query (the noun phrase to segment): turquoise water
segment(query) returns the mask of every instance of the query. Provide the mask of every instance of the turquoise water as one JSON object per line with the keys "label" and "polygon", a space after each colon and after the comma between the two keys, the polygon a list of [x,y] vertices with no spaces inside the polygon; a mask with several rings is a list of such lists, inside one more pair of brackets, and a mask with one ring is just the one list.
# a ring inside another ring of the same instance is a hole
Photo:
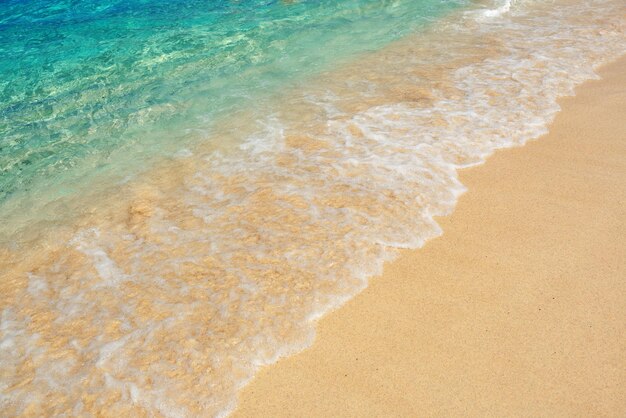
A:
{"label": "turquoise water", "polygon": [[[291,83],[330,67],[358,53],[376,49],[422,26],[427,22],[458,5],[461,1],[422,0],[266,1],[162,1],[67,1],[31,0],[3,2],[0,6],[0,203],[13,197],[23,200],[36,192],[38,200],[54,200],[57,195],[70,194],[84,181],[95,181],[99,172],[114,171],[121,155],[133,155],[134,170],[142,168],[142,160],[183,145],[192,138],[207,136],[213,123],[222,116],[231,115],[247,104],[276,93]],[[88,180],[83,179],[86,172],[93,176]]]}
{"label": "turquoise water", "polygon": [[5,416],[222,417],[235,408],[237,393],[260,368],[312,345],[317,319],[356,295],[400,248],[414,249],[443,232],[435,220],[451,212],[464,189],[456,171],[482,162],[497,149],[518,146],[543,134],[559,109],[557,98],[572,94],[576,85],[595,76],[594,67],[626,51],[626,28],[622,0],[480,1],[463,7],[462,1],[341,1],[121,2],[117,3],[18,1],[0,3],[0,386],[0,410]]}

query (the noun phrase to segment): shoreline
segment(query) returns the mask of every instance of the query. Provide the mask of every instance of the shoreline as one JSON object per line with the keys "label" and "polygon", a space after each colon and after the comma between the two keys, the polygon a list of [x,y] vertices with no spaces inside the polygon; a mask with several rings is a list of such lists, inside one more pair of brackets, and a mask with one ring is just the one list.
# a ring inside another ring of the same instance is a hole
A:
{"label": "shoreline", "polygon": [[[597,78],[595,68],[626,50],[621,2],[604,0],[594,4],[564,0],[555,3],[520,5],[502,16],[482,20],[484,8],[476,4],[476,13],[460,9],[420,31],[351,59],[278,90],[248,110],[235,105],[225,120],[204,120],[216,130],[185,133],[178,152],[157,157],[146,147],[146,158],[156,157],[135,176],[123,169],[124,162],[109,156],[124,180],[113,185],[99,169],[78,182],[90,192],[49,204],[14,206],[15,220],[6,220],[7,246],[0,243],[0,264],[7,266],[2,281],[1,371],[5,382],[2,405],[8,415],[102,415],[225,416],[235,408],[237,394],[260,368],[309,347],[314,341],[316,320],[358,294],[402,249],[419,248],[443,231],[436,219],[452,213],[465,189],[457,171],[483,163],[493,150],[517,146],[544,134],[560,108],[556,101],[586,80]],[[455,252],[448,251],[410,261],[409,272],[393,273],[361,311],[338,328],[340,335],[329,339],[331,347],[305,374],[305,380],[325,371],[317,366],[328,362],[330,396],[320,397],[315,385],[310,400],[343,410],[357,399],[374,399],[376,403],[349,415],[385,415],[391,398],[392,415],[416,415],[415,408],[433,396],[416,394],[415,375],[428,391],[447,371],[424,369],[424,364],[446,364],[439,352],[458,343],[455,339],[441,340],[450,327],[467,340],[462,316],[479,317],[471,303],[483,278],[494,273],[488,269],[466,289],[452,281],[443,291],[431,285],[447,282],[440,269]],[[384,33],[397,26],[383,14],[401,4],[419,14],[423,5],[402,1],[373,5]],[[351,362],[332,358],[347,336],[349,345],[365,348]],[[190,101],[182,107],[195,110],[178,120],[202,111],[203,102]],[[479,201],[475,224],[482,228],[484,199]],[[341,34],[346,43],[356,36],[347,25]],[[261,407],[279,391],[270,388],[260,401]],[[481,251],[488,249],[489,237],[475,238]],[[582,164],[568,170],[576,174],[595,167]],[[460,266],[452,276],[458,281],[468,268]],[[513,277],[514,283],[527,283],[527,276]],[[510,176],[508,165],[495,180]],[[423,342],[435,342],[433,354]],[[446,380],[442,393],[455,386]],[[288,415],[302,415],[298,405]],[[34,188],[23,192],[39,198]],[[542,181],[555,177],[546,170]],[[527,173],[524,165],[513,176]],[[622,188],[601,195],[615,196]],[[506,233],[526,222],[516,222]],[[563,193],[547,192],[550,199]],[[298,388],[300,378],[289,385]]]}
{"label": "shoreline", "polygon": [[403,251],[397,260],[386,264],[382,277],[373,278],[363,292],[320,320],[313,347],[261,370],[241,392],[234,416],[297,416],[540,415],[572,416],[585,415],[616,416],[626,412],[626,397],[619,389],[625,387],[626,328],[620,318],[625,318],[626,268],[620,260],[626,255],[626,191],[626,141],[626,125],[619,121],[626,104],[625,56],[598,70],[602,79],[587,81],[576,88],[576,96],[558,99],[562,109],[549,127],[549,133],[520,147],[497,151],[485,164],[460,172],[461,181],[470,190],[461,197],[453,214],[437,220],[445,233],[417,250]]}

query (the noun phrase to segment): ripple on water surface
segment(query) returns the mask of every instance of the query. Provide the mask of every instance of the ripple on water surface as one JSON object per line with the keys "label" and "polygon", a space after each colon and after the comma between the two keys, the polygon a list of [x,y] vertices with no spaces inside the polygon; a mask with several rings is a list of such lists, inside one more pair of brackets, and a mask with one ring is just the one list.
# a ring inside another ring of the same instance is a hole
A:
{"label": "ripple on water surface", "polygon": [[77,200],[86,209],[81,217],[36,240],[30,248],[4,249],[2,264],[8,267],[1,285],[0,404],[9,415],[136,415],[189,416],[226,414],[234,405],[236,392],[260,366],[308,346],[313,339],[315,319],[360,291],[397,248],[415,248],[441,232],[433,217],[449,213],[463,189],[455,171],[480,162],[496,149],[519,145],[542,134],[558,109],[556,97],[572,93],[574,85],[595,76],[593,67],[626,51],[622,3],[609,1],[538,4],[514,3],[497,13],[478,7],[450,14],[431,27],[284,88],[275,100],[265,100],[261,109],[248,109],[222,119],[212,132],[217,138],[232,136],[232,127],[245,126],[245,135],[223,150],[197,143],[152,166],[94,202]]}

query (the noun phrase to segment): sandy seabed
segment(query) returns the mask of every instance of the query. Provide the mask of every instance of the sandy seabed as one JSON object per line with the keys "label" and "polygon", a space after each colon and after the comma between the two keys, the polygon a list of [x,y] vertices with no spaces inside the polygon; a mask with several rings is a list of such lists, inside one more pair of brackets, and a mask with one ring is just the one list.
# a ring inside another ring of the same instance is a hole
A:
{"label": "sandy seabed", "polygon": [[485,165],[463,171],[461,181],[469,187],[452,216],[438,220],[445,233],[419,250],[404,252],[399,259],[386,265],[383,276],[373,279],[367,289],[340,309],[321,319],[314,347],[262,370],[241,393],[235,417],[352,416],[622,416],[626,415],[626,201],[626,57],[600,69],[601,80],[587,82],[576,89],[576,96],[559,100],[563,109],[550,127],[550,133],[521,148],[498,151]]}

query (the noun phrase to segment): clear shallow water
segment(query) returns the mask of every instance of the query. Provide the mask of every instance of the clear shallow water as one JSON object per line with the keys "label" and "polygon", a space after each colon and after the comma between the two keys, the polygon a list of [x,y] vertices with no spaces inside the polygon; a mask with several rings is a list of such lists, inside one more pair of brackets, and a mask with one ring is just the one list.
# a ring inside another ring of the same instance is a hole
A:
{"label": "clear shallow water", "polygon": [[[82,1],[33,0],[4,2],[0,8],[0,203],[17,193],[20,200],[37,191],[39,203],[79,189],[84,172],[116,173],[122,165],[125,174],[138,169],[144,160],[170,152],[195,138],[205,139],[216,118],[236,112],[247,103],[274,94],[292,81],[315,73],[359,52],[374,50],[412,31],[460,4],[460,0],[381,1],[367,0],[323,1],[161,1]],[[133,154],[132,163],[121,164]]]}
{"label": "clear shallow water", "polygon": [[[204,120],[201,138],[170,141],[180,131],[175,123],[135,140],[147,154],[163,155],[161,159],[139,154],[143,172],[111,186],[99,195],[85,193],[103,176],[79,177],[80,195],[66,198],[60,214],[77,214],[54,224],[22,213],[20,234],[35,230],[35,240],[2,248],[0,263],[5,268],[0,285],[0,406],[11,415],[190,416],[223,415],[234,407],[236,393],[260,366],[306,347],[313,340],[315,319],[360,291],[397,248],[415,248],[441,232],[432,216],[449,214],[463,188],[456,176],[457,169],[482,162],[494,149],[519,145],[542,134],[558,109],[556,98],[573,92],[574,85],[595,76],[593,67],[626,51],[623,3],[609,0],[592,2],[535,3],[524,2],[472,5],[442,14],[427,27],[344,58],[332,48],[315,52],[326,56],[329,63],[292,77],[269,93],[251,95],[228,114]],[[131,148],[111,152],[106,159],[124,178],[129,172],[123,158]],[[403,2],[379,3],[391,10],[402,10]],[[333,37],[353,39],[347,25]],[[386,33],[394,33],[396,20],[388,15]],[[56,191],[41,197],[52,200]]]}

